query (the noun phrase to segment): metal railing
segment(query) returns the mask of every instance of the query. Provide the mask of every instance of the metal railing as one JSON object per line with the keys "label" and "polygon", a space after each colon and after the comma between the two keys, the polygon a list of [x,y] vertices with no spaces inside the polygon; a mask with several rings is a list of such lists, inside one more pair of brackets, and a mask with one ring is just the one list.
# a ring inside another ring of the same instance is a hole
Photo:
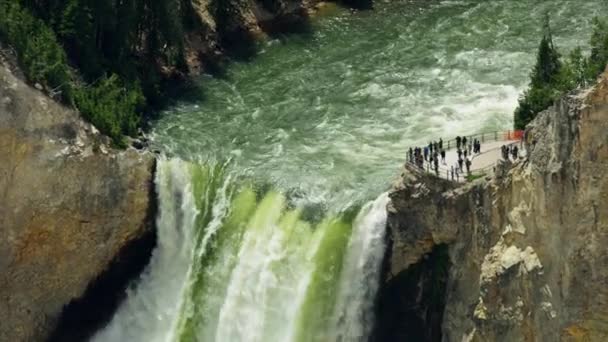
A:
{"label": "metal railing", "polygon": [[[523,130],[509,130],[505,131],[496,131],[480,133],[468,136],[460,136],[467,138],[467,142],[471,142],[475,139],[479,140],[482,144],[486,142],[499,141],[522,140],[524,132]],[[443,142],[443,145],[447,147],[446,151],[457,147],[457,139],[453,137],[453,139]]]}
{"label": "metal railing", "polygon": [[[439,163],[438,172],[431,165],[431,161],[425,161],[423,165],[423,169],[419,168],[418,165],[407,160],[406,165],[409,169],[418,172],[425,172],[450,181],[465,181],[470,176],[482,176],[493,170],[498,160],[490,165],[477,169],[466,172],[466,168],[454,175],[454,180],[451,176],[451,169],[444,164]],[[475,139],[479,140],[481,144],[496,141],[509,141],[518,140],[507,145],[509,146],[522,142],[524,137],[524,130],[508,130],[506,131],[499,131],[487,132],[466,136],[467,140],[467,145],[471,144]],[[457,138],[443,141],[444,150],[447,151],[457,148]],[[498,148],[494,148],[471,156],[471,161],[475,158]]]}

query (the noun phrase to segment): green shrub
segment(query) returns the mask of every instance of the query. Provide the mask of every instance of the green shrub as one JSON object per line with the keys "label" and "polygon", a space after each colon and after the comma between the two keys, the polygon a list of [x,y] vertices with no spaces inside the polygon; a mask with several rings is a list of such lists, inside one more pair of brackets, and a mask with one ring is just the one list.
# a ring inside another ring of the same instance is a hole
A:
{"label": "green shrub", "polygon": [[94,84],[88,87],[76,88],[74,96],[76,105],[85,118],[95,125],[99,130],[111,137],[114,143],[118,146],[124,146],[124,142],[123,135],[135,135],[140,121],[140,117],[138,109],[142,107],[144,103],[144,99],[140,87],[136,85],[127,85],[116,75],[114,74],[109,77],[104,77]]}
{"label": "green shrub", "polygon": [[24,9],[16,2],[3,1],[0,5],[0,38],[14,47],[21,67],[27,78],[34,83],[39,83],[55,93],[60,93],[67,102],[71,102],[71,78],[66,55],[52,30],[42,21],[33,17],[28,11]]}
{"label": "green shrub", "polygon": [[[0,38],[15,49],[21,68],[30,82],[42,84],[52,94],[59,93],[67,104],[76,106],[85,118],[93,124],[103,133],[111,137],[116,146],[124,146],[124,135],[135,135],[140,122],[140,113],[146,101],[137,82],[126,83],[117,75],[113,74],[109,77],[103,76],[87,87],[74,81],[76,78],[70,68],[66,54],[52,29],[43,21],[34,17],[28,10],[20,6],[19,0],[0,2]],[[66,36],[75,35],[79,27],[86,32],[86,18],[74,26],[62,26],[62,34]],[[73,7],[67,7],[66,18],[76,18]],[[97,57],[88,53],[85,57],[92,62]],[[98,66],[86,70],[102,70]],[[86,40],[88,35],[84,34],[81,39]],[[69,4],[78,3],[72,0]]]}

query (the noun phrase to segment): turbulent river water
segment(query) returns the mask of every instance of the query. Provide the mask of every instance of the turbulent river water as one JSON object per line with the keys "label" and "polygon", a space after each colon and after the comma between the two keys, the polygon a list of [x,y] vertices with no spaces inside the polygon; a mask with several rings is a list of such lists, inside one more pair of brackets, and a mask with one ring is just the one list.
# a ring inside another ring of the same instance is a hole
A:
{"label": "turbulent river water", "polygon": [[148,268],[108,326],[93,338],[97,341],[201,341],[209,342],[256,341],[365,341],[373,327],[373,303],[377,291],[384,246],[387,196],[384,192],[403,161],[406,147],[438,138],[510,128],[518,96],[525,87],[541,32],[541,19],[546,10],[551,14],[555,42],[564,54],[578,45],[587,46],[593,14],[606,13],[608,3],[601,1],[398,1],[378,4],[375,10],[355,13],[343,10],[312,20],[310,33],[277,38],[263,45],[261,54],[249,63],[234,63],[222,78],[202,77],[201,91],[190,95],[162,116],[153,129],[153,144],[167,155],[159,160],[156,184],[159,201],[158,244]]}

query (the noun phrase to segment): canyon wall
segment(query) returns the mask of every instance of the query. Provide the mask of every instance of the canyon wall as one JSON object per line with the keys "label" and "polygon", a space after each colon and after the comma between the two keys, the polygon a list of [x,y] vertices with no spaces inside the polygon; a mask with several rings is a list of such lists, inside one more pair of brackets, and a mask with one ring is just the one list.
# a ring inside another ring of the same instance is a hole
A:
{"label": "canyon wall", "polygon": [[155,159],[152,154],[131,149],[120,151],[112,149],[108,144],[108,139],[100,135],[93,126],[82,121],[77,113],[58,104],[40,92],[28,86],[4,65],[0,62],[0,341],[37,341],[46,339],[55,327],[64,307],[73,300],[82,296],[90,285],[107,270],[112,262],[135,242],[154,233],[150,220],[153,219],[153,178]]}
{"label": "canyon wall", "polygon": [[333,6],[331,2],[338,2],[348,7],[366,9],[372,7],[373,0],[351,0],[333,1],[311,0],[228,0],[220,2],[212,0],[191,0],[190,4],[197,27],[186,34],[185,42],[186,48],[186,60],[190,74],[197,74],[203,71],[214,73],[222,71],[226,56],[238,59],[247,59],[253,57],[256,52],[256,42],[265,37],[277,34],[294,33],[305,33],[310,31],[309,17]]}
{"label": "canyon wall", "polygon": [[[424,330],[425,341],[445,341],[608,341],[608,204],[608,75],[605,74],[593,88],[566,96],[549,109],[543,112],[527,127],[525,146],[527,156],[514,163],[502,162],[497,165],[495,175],[460,186],[405,170],[392,191],[388,222],[390,237],[384,289],[381,293],[380,303],[386,302],[385,293],[401,293],[409,307],[392,308],[392,326],[379,321],[379,335],[399,337],[393,340],[406,340],[414,334],[395,330],[399,322],[407,324],[407,311],[421,322],[414,330]],[[434,255],[441,246],[447,246],[448,256],[439,268],[447,268],[445,275],[437,274],[437,270],[429,269],[419,277],[403,284],[402,278]],[[428,296],[424,296],[426,286],[438,286],[443,308],[435,308]],[[440,311],[442,320],[428,320],[428,310]],[[389,309],[380,305],[379,319],[388,316],[382,311]],[[440,335],[432,335],[431,331],[441,331]],[[394,290],[402,282],[402,290]],[[426,281],[429,277],[436,280],[430,283]]]}
{"label": "canyon wall", "polygon": [[191,0],[193,15],[197,24],[196,28],[187,33],[185,40],[186,44],[186,59],[190,73],[197,74],[203,71],[215,72],[219,69],[225,55],[237,58],[249,58],[255,54],[255,42],[268,34],[306,28],[309,14],[319,5],[320,1],[314,0],[231,0],[219,3],[209,0]]}

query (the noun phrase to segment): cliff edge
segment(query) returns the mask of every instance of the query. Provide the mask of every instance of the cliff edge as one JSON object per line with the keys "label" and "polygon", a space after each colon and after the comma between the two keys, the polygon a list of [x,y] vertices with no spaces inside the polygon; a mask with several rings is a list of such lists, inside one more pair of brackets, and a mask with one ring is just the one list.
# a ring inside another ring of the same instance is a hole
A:
{"label": "cliff edge", "polygon": [[154,155],[133,150],[118,151],[108,147],[106,138],[99,134],[93,126],[82,121],[77,113],[56,103],[18,78],[0,62],[0,341],[37,341],[46,339],[56,325],[65,305],[83,295],[88,286],[106,270],[114,259],[132,243],[153,231],[150,222],[153,194]]}
{"label": "cliff edge", "polygon": [[[460,187],[425,176],[416,176],[404,171],[390,195],[388,227],[390,237],[384,289],[380,294],[379,336],[403,340],[415,335],[430,341],[523,341],[608,341],[608,192],[608,74],[604,74],[593,88],[566,96],[536,118],[526,129],[526,158],[514,163],[504,162],[497,166],[495,175]],[[423,324],[414,328],[426,331],[409,332],[396,327],[413,317]],[[436,268],[413,272],[433,259]],[[447,251],[446,259],[436,258],[437,251],[445,247]],[[404,298],[393,298],[393,305],[385,297],[389,294],[398,294]],[[434,319],[429,318],[429,310],[436,310]],[[440,296],[440,308],[435,297]]]}

